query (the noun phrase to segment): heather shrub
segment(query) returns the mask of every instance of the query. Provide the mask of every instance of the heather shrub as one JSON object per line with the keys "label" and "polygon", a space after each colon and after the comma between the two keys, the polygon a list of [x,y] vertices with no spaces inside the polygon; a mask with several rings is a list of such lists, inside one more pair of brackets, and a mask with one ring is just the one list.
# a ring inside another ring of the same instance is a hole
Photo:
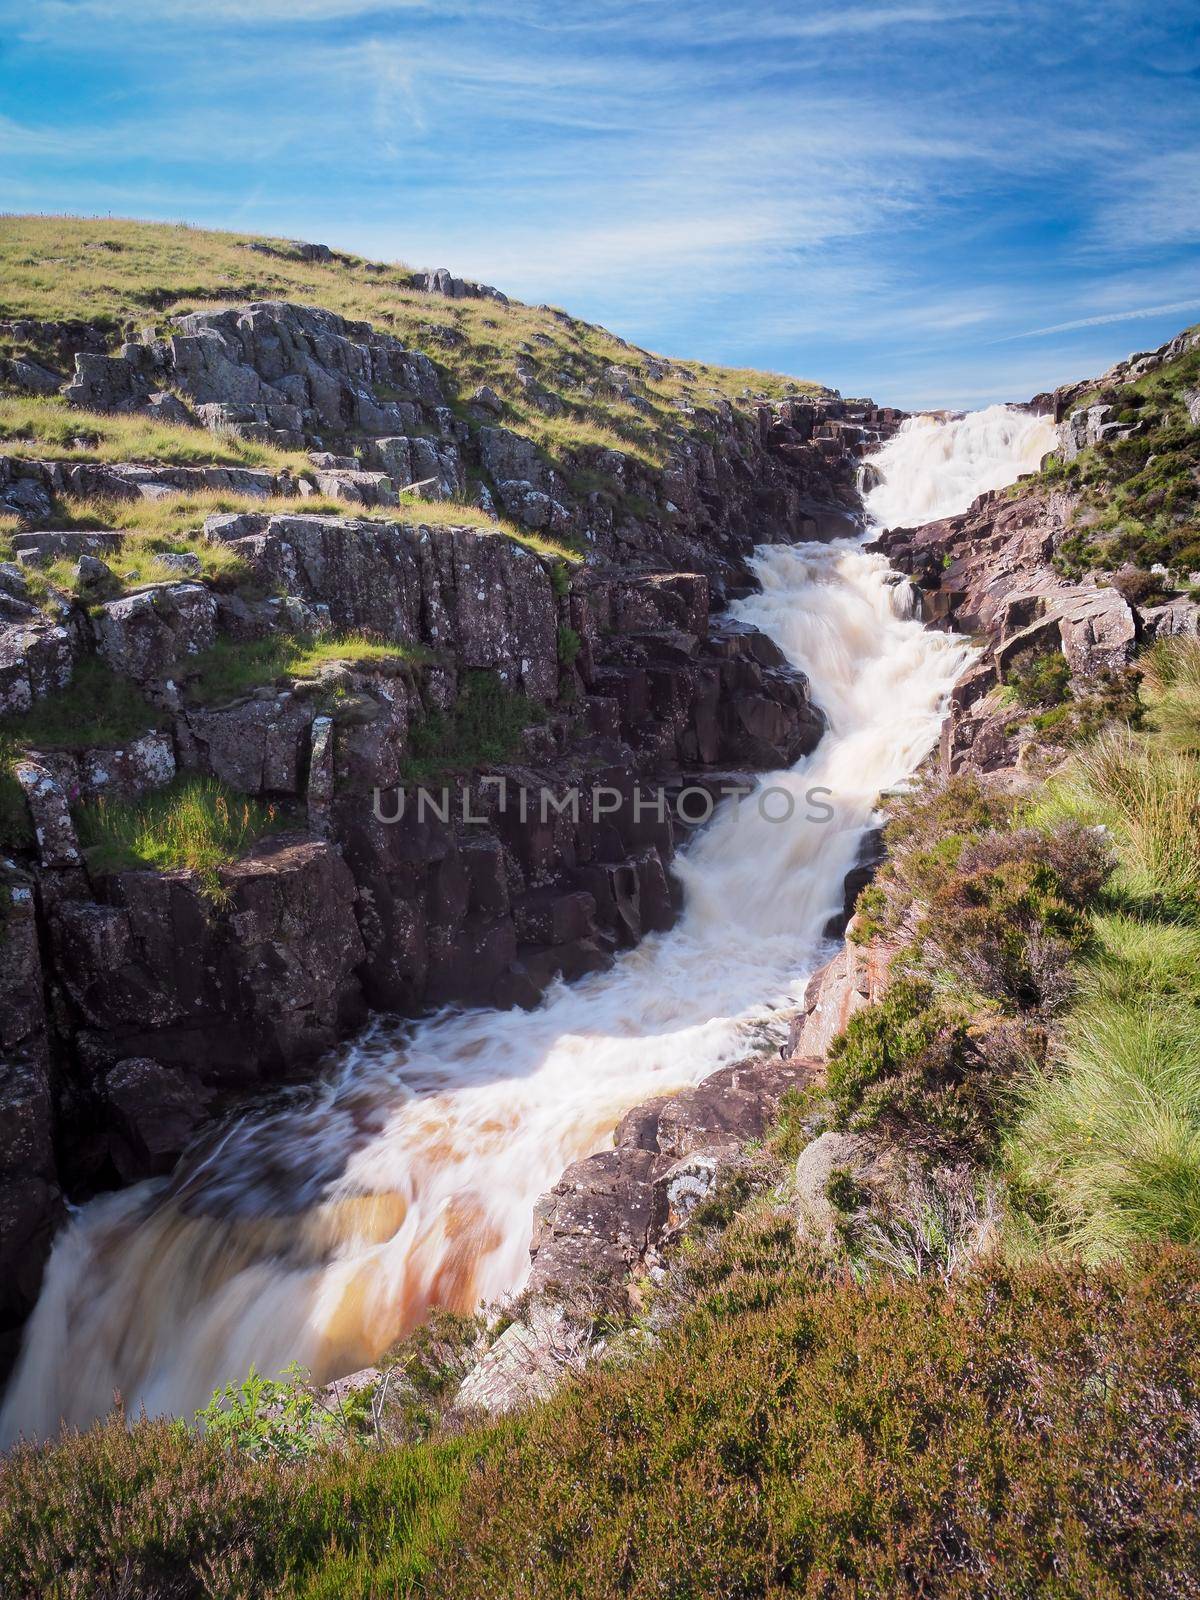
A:
{"label": "heather shrub", "polygon": [[1061,1008],[1071,994],[1070,962],[1087,946],[1090,935],[1085,909],[1100,891],[1110,868],[1109,856],[1099,836],[1066,823],[1050,834],[1028,829],[989,834],[963,847],[955,872],[932,890],[919,931],[924,962],[936,962],[961,976],[987,998],[1024,1010]]}
{"label": "heather shrub", "polygon": [[976,778],[964,774],[941,780],[929,780],[889,799],[890,815],[883,834],[888,856],[875,881],[859,897],[856,908],[860,921],[853,935],[856,943],[867,943],[874,937],[896,933],[914,905],[922,905],[936,888],[952,881],[966,842],[988,831],[1006,827],[1013,813],[1013,801],[985,789]]}
{"label": "heather shrub", "polygon": [[1128,563],[1113,576],[1112,585],[1130,605],[1137,606],[1151,604],[1162,599],[1170,589],[1169,581],[1161,574]]}
{"label": "heather shrub", "polygon": [[231,1439],[196,1434],[182,1423],[143,1419],[130,1425],[120,1413],[83,1433],[67,1432],[49,1445],[20,1445],[0,1460],[0,1592],[9,1600],[274,1600],[349,1594],[410,1595],[451,1533],[463,1481],[485,1443],[482,1435],[466,1435],[413,1450],[320,1452],[299,1460],[250,1452]]}
{"label": "heather shrub", "polygon": [[1198,1522],[1200,1268],[1193,1253],[1167,1250],[1124,1271],[988,1266],[945,1285],[937,1274],[911,1284],[873,1278],[863,1287],[804,1276],[762,1308],[712,1310],[708,1301],[663,1333],[659,1348],[643,1363],[595,1369],[511,1434],[466,1485],[458,1531],[431,1584],[431,1596],[553,1600],[565,1596],[757,1600],[780,1596],[1044,1594],[1177,1597],[1193,1594]]}
{"label": "heather shrub", "polygon": [[999,1095],[1004,1072],[996,1070],[969,1030],[966,1017],[937,999],[930,983],[912,976],[895,979],[881,1000],[859,1011],[828,1050],[827,1085],[834,1123],[850,1130],[880,1129],[916,1151],[929,1155],[980,1148],[992,1140],[999,1110]]}
{"label": "heather shrub", "polygon": [[931,780],[891,799],[886,835],[889,852],[897,854],[911,850],[925,850],[935,847],[949,836],[969,836],[1004,827],[1012,816],[1014,804],[1008,797],[984,787],[975,776],[956,774],[947,779]]}
{"label": "heather shrub", "polygon": [[1057,650],[1032,657],[1017,664],[1009,673],[1008,683],[1018,702],[1025,707],[1061,706],[1070,696],[1070,666],[1062,652]]}

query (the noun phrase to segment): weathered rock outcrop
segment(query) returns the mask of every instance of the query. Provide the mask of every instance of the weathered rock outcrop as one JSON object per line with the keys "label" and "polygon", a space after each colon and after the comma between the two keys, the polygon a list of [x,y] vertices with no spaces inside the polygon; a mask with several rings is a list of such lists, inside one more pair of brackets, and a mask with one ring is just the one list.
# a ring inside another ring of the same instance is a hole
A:
{"label": "weathered rock outcrop", "polygon": [[968,766],[984,771],[1010,770],[1022,762],[1013,709],[996,695],[1017,667],[1050,652],[1062,652],[1075,687],[1084,692],[1104,676],[1127,667],[1148,629],[1148,617],[1129,603],[1102,573],[1074,583],[1055,570],[1053,556],[1074,526],[1077,499],[1059,491],[1039,489],[1023,495],[997,491],[983,496],[964,514],[917,528],[888,530],[874,543],[896,567],[912,575],[919,588],[925,615],[931,625],[973,635],[982,641],[981,653],[968,665],[954,690],[942,740],[941,763],[947,773]]}
{"label": "weathered rock outcrop", "polygon": [[811,977],[807,985],[801,1008],[791,1025],[786,1051],[788,1059],[824,1061],[833,1040],[840,1034],[857,1011],[879,999],[886,988],[893,950],[877,941],[862,946],[854,941],[852,921],[841,949]]}
{"label": "weathered rock outcrop", "polygon": [[121,870],[102,879],[103,900],[63,896],[47,907],[46,928],[54,976],[81,1019],[77,1047],[90,1063],[149,1056],[162,1063],[177,1063],[203,1084],[245,1087],[260,1076],[285,1075],[322,1055],[363,1012],[356,972],[364,953],[355,917],[356,886],[340,854],[325,842],[284,836],[264,842],[222,872],[222,901],[205,897],[192,874]]}
{"label": "weathered rock outcrop", "polygon": [[741,1145],[761,1135],[787,1089],[813,1081],[819,1069],[811,1062],[753,1059],[720,1070],[695,1087],[636,1108],[623,1118],[614,1135],[614,1147],[573,1164],[535,1209],[530,1288],[555,1295],[608,1281],[617,1285],[653,1267],[660,1247],[678,1231],[697,1204],[711,1194]]}
{"label": "weathered rock outcrop", "polygon": [[47,1023],[32,876],[5,865],[0,866],[0,1365],[6,1365],[15,1353],[17,1331],[34,1304],[53,1235],[65,1213],[53,1146],[54,1108],[50,1039]]}
{"label": "weathered rock outcrop", "polygon": [[[148,331],[110,355],[91,342],[77,345],[74,376],[63,392],[79,407],[148,413],[218,427],[312,453],[313,475],[293,480],[247,469],[114,467],[83,463],[0,469],[0,501],[34,518],[45,515],[49,491],[135,497],[186,487],[232,488],[249,494],[322,492],[367,505],[393,504],[397,490],[415,485],[429,498],[463,495],[474,477],[478,504],[497,508],[530,530],[570,536],[605,556],[703,572],[719,582],[744,582],[746,557],[764,539],[828,535],[851,525],[857,505],[855,462],[872,441],[897,426],[901,414],[831,395],[743,407],[716,400],[705,436],[680,428],[660,468],[618,450],[581,446],[552,461],[532,440],[499,424],[495,396],[483,386],[465,413],[455,413],[434,362],[390,335],[317,308],[277,301],[183,316],[168,339]],[[427,285],[432,292],[456,295],[477,289],[437,273]],[[635,405],[641,398],[613,366],[608,385]],[[545,395],[545,409],[563,410],[557,396]]]}

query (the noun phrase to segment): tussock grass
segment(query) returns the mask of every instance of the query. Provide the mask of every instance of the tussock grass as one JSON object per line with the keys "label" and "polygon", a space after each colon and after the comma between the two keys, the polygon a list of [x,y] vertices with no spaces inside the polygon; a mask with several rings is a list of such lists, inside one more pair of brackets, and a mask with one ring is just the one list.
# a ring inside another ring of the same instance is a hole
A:
{"label": "tussock grass", "polygon": [[1082,750],[1039,807],[1041,819],[1065,813],[1108,828],[1117,845],[1118,866],[1110,885],[1109,905],[1093,916],[1094,950],[1077,970],[1078,993],[1045,1069],[1034,1072],[1019,1095],[1018,1113],[1004,1152],[1022,1206],[1014,1241],[1074,1251],[1091,1261],[1128,1253],[1142,1241],[1164,1238],[1187,1244],[1200,1243],[1200,761],[1188,731],[1196,706],[1199,652],[1194,641],[1175,639],[1152,651],[1147,673],[1157,734],[1107,733]]}
{"label": "tussock grass", "polygon": [[104,553],[103,558],[120,586],[125,589],[162,582],[179,582],[182,575],[161,558],[171,554],[195,554],[201,568],[196,576],[218,589],[253,588],[257,586],[253,573],[236,551],[221,543],[210,543],[202,538],[168,537],[135,534],[125,541],[118,551]]}
{"label": "tussock grass", "polygon": [[1137,900],[1149,899],[1177,915],[1192,917],[1200,913],[1200,756],[1180,752],[1131,733],[1108,731],[1078,753],[1062,784],[1063,799],[1082,819],[1107,826],[1117,842],[1120,860],[1115,885]]}
{"label": "tussock grass", "polygon": [[181,664],[180,671],[187,681],[188,697],[196,703],[222,703],[279,680],[314,676],[322,667],[338,662],[362,666],[387,662],[423,663],[428,657],[422,648],[381,641],[362,634],[338,634],[312,638],[276,633],[260,640],[242,641],[222,640]]}
{"label": "tussock grass", "polygon": [[1200,639],[1179,638],[1161,641],[1143,655],[1139,663],[1143,674],[1143,693],[1149,705],[1151,717],[1164,742],[1172,749],[1184,752],[1200,752]]}
{"label": "tussock grass", "polygon": [[39,459],[160,464],[179,466],[236,466],[312,474],[312,464],[304,454],[282,450],[229,432],[163,422],[139,416],[88,411],[71,405],[57,396],[0,395],[0,453]]}
{"label": "tussock grass", "polygon": [[[1035,1074],[1023,1092],[1024,1111],[1009,1145],[1010,1171],[1022,1189],[1036,1189],[1044,1198],[1043,1230],[1060,1247],[1093,1262],[1127,1252],[1139,1243],[1165,1238],[1186,1245],[1200,1244],[1200,1038],[1195,1001],[1155,992],[1128,969],[1114,978],[1099,977],[1073,1013],[1053,1068]],[[1173,952],[1165,951],[1155,965],[1170,966]]]}
{"label": "tussock grass", "polygon": [[79,806],[76,819],[80,840],[88,855],[89,866],[100,873],[143,867],[164,871],[185,869],[197,874],[204,896],[218,903],[228,898],[219,873],[260,838],[286,824],[275,805],[263,806],[233,792],[216,779],[187,778],[129,803],[102,799]]}

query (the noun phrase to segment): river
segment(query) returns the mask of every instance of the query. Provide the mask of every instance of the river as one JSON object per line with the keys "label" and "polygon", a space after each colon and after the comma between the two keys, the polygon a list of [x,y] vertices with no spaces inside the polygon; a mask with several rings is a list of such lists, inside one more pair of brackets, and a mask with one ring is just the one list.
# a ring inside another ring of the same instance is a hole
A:
{"label": "river", "polygon": [[[964,640],[926,630],[914,613],[912,588],[856,540],[760,548],[754,563],[762,591],[736,604],[735,615],[767,632],[809,680],[830,727],[814,752],[737,804],[727,801],[674,868],[686,890],[678,924],[620,957],[612,970],[550,991],[534,1012],[455,1011],[403,1026],[378,1021],[339,1055],[319,1093],[246,1117],[186,1154],[174,1176],[90,1201],[58,1237],[0,1419],[0,1440],[87,1423],[107,1410],[117,1389],[129,1409],[187,1415],[224,1381],[298,1361],[321,1380],[366,1364],[435,1304],[465,1309],[519,1288],[527,1270],[532,1206],[571,1161],[605,1146],[622,1112],[640,1101],[696,1082],[770,1037],[829,948],[821,939],[882,791],[908,778],[936,741],[948,693],[970,650]],[[1047,421],[995,406],[959,419],[914,418],[878,452],[867,511],[876,526],[918,523],[964,509],[976,495],[1032,470],[1054,441]],[[814,822],[807,794],[828,789],[832,819]]]}

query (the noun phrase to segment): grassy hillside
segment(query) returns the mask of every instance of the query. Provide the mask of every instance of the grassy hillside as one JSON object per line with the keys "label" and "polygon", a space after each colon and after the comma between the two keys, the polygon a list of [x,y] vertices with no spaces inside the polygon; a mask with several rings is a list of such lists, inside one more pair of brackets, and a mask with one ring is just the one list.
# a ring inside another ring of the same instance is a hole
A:
{"label": "grassy hillside", "polygon": [[[122,332],[154,324],[164,332],[174,315],[257,299],[289,299],[369,322],[430,356],[441,369],[448,393],[464,402],[481,383],[490,386],[505,403],[507,423],[548,448],[594,444],[634,451],[656,463],[671,432],[694,425],[690,414],[728,398],[825,392],[816,384],[775,374],[652,357],[608,332],[555,309],[487,299],[451,300],[413,288],[411,267],[339,254],[329,263],[305,260],[294,242],[173,225],[112,219],[0,216],[0,319],[79,320],[101,327],[116,340]],[[1,353],[20,353],[19,342],[9,341]]]}
{"label": "grassy hillside", "polygon": [[[1128,438],[1107,440],[1083,451],[1071,463],[1053,462],[1046,479],[1082,492],[1083,508],[1075,532],[1060,548],[1057,563],[1068,575],[1076,575],[1089,568],[1135,568],[1123,581],[1137,585],[1130,598],[1143,599],[1175,589],[1195,589],[1200,568],[1200,427],[1193,418],[1200,386],[1200,349],[1192,349],[1131,382],[1096,386],[1071,402],[1072,411],[1096,405],[1110,405],[1112,421],[1131,431]],[[1150,572],[1159,563],[1171,570],[1172,578]]]}

